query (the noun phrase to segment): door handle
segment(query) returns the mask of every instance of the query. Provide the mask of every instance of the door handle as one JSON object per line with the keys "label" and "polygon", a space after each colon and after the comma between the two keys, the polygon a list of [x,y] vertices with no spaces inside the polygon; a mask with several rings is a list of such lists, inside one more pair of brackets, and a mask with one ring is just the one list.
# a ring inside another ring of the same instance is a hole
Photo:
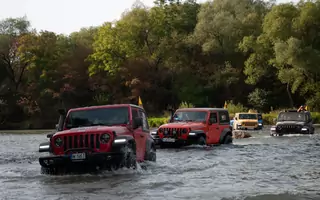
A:
{"label": "door handle", "polygon": [[215,128],[218,130],[219,130],[219,127]]}
{"label": "door handle", "polygon": [[140,135],[141,138],[145,137],[143,136],[145,135]]}

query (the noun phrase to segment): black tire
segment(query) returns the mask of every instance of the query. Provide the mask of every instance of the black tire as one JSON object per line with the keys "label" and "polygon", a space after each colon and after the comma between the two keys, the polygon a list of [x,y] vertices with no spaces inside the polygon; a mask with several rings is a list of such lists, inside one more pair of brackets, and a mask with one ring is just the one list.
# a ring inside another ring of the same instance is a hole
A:
{"label": "black tire", "polygon": [[223,144],[231,144],[233,139],[232,140],[232,136],[228,134],[224,137]]}
{"label": "black tire", "polygon": [[146,155],[147,155],[146,158],[146,160],[154,162],[156,162],[156,149],[153,145],[150,150]]}
{"label": "black tire", "polygon": [[203,145],[201,146],[206,145],[206,140],[204,136],[200,136],[197,141],[198,146],[199,145]]}
{"label": "black tire", "polygon": [[49,175],[53,175],[55,172],[54,168],[50,168],[42,167],[41,165],[41,172],[39,173]]}
{"label": "black tire", "polygon": [[136,150],[133,144],[131,143],[130,143],[122,147],[120,151],[123,153],[123,157],[120,164],[120,167],[123,167],[136,169],[137,165],[136,160]]}
{"label": "black tire", "polygon": [[66,173],[66,170],[63,168],[50,168],[42,167],[41,165],[41,174],[50,175],[62,175]]}

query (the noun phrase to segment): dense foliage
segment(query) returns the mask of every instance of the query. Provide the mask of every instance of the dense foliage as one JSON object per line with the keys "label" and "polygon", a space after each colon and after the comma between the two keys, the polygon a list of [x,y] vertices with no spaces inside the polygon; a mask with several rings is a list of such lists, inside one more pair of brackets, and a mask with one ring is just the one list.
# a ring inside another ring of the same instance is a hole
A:
{"label": "dense foliage", "polygon": [[200,4],[193,0],[157,0],[154,7],[148,9],[141,4],[136,4],[115,23],[107,22],[99,27],[84,28],[67,36],[45,31],[37,31],[32,29],[29,21],[25,18],[5,19],[0,22],[0,128],[52,128],[58,119],[57,109],[100,104],[123,103],[137,103],[139,95],[149,115],[161,115],[170,107],[177,108],[181,102],[195,106],[223,107],[225,100],[267,113],[272,108],[297,107],[305,102],[313,111],[320,110],[320,44],[320,0],[300,2],[296,5],[290,3],[277,5],[272,1],[268,2],[261,0],[217,0]]}

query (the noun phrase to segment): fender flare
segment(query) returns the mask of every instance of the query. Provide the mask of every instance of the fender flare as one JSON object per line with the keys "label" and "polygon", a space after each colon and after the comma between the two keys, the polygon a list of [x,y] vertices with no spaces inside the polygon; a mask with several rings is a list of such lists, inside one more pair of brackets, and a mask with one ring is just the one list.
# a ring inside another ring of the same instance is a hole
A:
{"label": "fender flare", "polygon": [[224,129],[223,129],[222,133],[221,133],[219,142],[222,143],[226,135],[230,135],[232,138],[232,130],[230,128],[226,128]]}
{"label": "fender flare", "polygon": [[118,135],[120,136],[116,136],[114,139],[112,143],[112,147],[119,147],[125,145],[129,144],[127,143],[132,143],[134,144],[134,148],[136,148],[135,140],[133,136],[127,135]]}
{"label": "fender flare", "polygon": [[39,144],[39,152],[42,152],[40,153],[45,152],[51,152],[51,145],[49,141],[47,142],[43,142]]}
{"label": "fender flare", "polygon": [[195,133],[195,137],[197,137],[204,136],[206,140],[206,133],[202,130],[192,130],[188,133]]}

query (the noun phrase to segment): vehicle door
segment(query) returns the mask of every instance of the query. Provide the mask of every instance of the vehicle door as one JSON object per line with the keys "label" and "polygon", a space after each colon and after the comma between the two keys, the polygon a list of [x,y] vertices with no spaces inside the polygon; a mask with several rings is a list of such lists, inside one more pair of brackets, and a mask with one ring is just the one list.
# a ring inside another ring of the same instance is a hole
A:
{"label": "vehicle door", "polygon": [[219,139],[220,137],[220,136],[224,129],[230,129],[230,120],[228,111],[220,111],[218,112],[219,118]]}
{"label": "vehicle door", "polygon": [[145,111],[143,109],[133,108],[133,112],[137,111],[137,116],[141,118],[142,120],[142,126],[135,130],[136,149],[137,151],[137,159],[138,161],[142,161],[144,160],[144,156],[146,149],[146,144],[147,138],[150,133],[149,127]]}
{"label": "vehicle door", "polygon": [[208,122],[208,128],[207,143],[210,144],[217,143],[219,141],[220,137],[220,132],[218,122],[218,115],[216,111],[211,111],[210,114]]}
{"label": "vehicle door", "polygon": [[[137,160],[140,161],[141,161],[141,159],[143,155],[142,156],[141,146],[143,145],[142,142],[143,142],[141,137],[142,133],[142,127],[140,127],[134,130],[134,132],[133,137],[134,135],[136,146],[136,152]],[[132,120],[133,120],[138,117],[139,117],[139,112],[138,108],[133,107],[131,108],[132,112]]]}

